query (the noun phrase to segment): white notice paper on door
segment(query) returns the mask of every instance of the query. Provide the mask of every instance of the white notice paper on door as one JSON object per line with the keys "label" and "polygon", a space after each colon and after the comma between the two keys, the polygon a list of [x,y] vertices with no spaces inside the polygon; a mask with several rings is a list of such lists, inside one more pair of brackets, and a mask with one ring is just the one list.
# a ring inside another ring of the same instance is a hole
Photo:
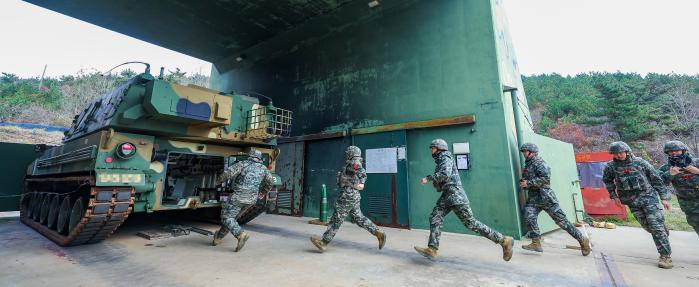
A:
{"label": "white notice paper on door", "polygon": [[365,150],[366,157],[365,158],[366,167],[365,168],[367,173],[397,173],[397,148],[382,148],[380,149],[369,149]]}

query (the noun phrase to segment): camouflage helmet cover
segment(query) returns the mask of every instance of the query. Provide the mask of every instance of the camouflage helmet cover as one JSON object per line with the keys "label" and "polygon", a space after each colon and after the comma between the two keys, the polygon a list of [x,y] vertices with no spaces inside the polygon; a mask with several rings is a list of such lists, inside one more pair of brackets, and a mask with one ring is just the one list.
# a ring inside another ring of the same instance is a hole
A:
{"label": "camouflage helmet cover", "polygon": [[434,139],[429,146],[431,148],[433,147],[439,150],[446,151],[444,150],[448,150],[448,145],[446,141],[440,138],[438,139]]}
{"label": "camouflage helmet cover", "polygon": [[347,159],[348,158],[359,157],[361,157],[361,150],[359,147],[355,146],[349,146],[346,150]]}
{"label": "camouflage helmet cover", "polygon": [[532,153],[538,153],[539,149],[538,150],[538,146],[533,143],[528,142],[521,145],[520,150],[520,152],[522,152],[526,150]]}
{"label": "camouflage helmet cover", "polygon": [[250,150],[248,152],[248,156],[252,158],[262,159],[262,155],[261,151],[260,151],[255,148],[250,148]]}
{"label": "camouflage helmet cover", "polygon": [[664,146],[664,153],[666,153],[666,154],[670,151],[674,151],[679,150],[686,151],[689,149],[687,145],[680,141],[674,140],[672,141],[668,141]]}
{"label": "camouflage helmet cover", "polygon": [[626,143],[622,141],[618,141],[610,144],[609,149],[609,153],[631,152],[632,151],[629,145]]}

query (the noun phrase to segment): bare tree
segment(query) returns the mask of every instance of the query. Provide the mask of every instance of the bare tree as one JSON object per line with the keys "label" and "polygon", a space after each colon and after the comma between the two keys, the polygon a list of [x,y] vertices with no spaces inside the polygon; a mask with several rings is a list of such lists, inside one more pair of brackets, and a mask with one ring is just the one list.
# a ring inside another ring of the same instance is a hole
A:
{"label": "bare tree", "polygon": [[695,155],[699,155],[699,93],[696,91],[691,79],[683,77],[674,82],[669,92],[669,98],[664,105],[673,123],[667,126],[666,131],[671,136],[676,139],[684,139]]}

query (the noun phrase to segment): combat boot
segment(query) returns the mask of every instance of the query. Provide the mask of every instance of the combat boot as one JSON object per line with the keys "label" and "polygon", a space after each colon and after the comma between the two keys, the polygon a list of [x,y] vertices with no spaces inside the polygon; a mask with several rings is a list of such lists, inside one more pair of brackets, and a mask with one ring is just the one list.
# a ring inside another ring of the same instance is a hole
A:
{"label": "combat boot", "polygon": [[212,240],[212,246],[216,246],[220,244],[223,238],[223,236],[220,236],[220,230],[214,234],[213,242]]}
{"label": "combat boot", "polygon": [[239,252],[244,246],[249,237],[245,232],[242,232],[238,237],[238,243],[236,247],[235,252]]}
{"label": "combat boot", "polygon": [[414,249],[419,253],[425,257],[431,260],[435,260],[437,256],[437,249],[430,247],[424,248],[415,246]]}
{"label": "combat boot", "polygon": [[582,254],[583,256],[587,256],[590,254],[591,250],[590,242],[588,237],[583,235],[583,236],[579,241],[581,249]]}
{"label": "combat boot", "polygon": [[514,242],[513,238],[509,236],[505,236],[501,241],[500,244],[502,246],[503,250],[503,260],[508,262],[511,258],[513,253],[513,248]]}
{"label": "combat boot", "polygon": [[661,255],[659,260],[658,265],[659,268],[668,269],[672,269],[674,266],[671,258],[670,255]]}
{"label": "combat boot", "polygon": [[311,235],[310,240],[321,252],[325,252],[327,249],[327,243],[324,241],[314,236],[312,236]]}
{"label": "combat boot", "polygon": [[539,252],[543,252],[543,249],[541,243],[541,238],[539,237],[537,238],[532,238],[532,242],[531,243],[527,245],[523,245],[522,248],[526,250],[534,251]]}
{"label": "combat boot", "polygon": [[384,246],[386,241],[386,236],[384,232],[382,231],[377,231],[375,235],[377,237],[379,245],[379,249],[381,250]]}

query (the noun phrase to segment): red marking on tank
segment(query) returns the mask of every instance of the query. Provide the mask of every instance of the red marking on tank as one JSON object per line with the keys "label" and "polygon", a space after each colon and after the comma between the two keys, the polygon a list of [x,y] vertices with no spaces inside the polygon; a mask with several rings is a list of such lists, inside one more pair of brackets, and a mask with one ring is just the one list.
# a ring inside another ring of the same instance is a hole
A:
{"label": "red marking on tank", "polygon": [[113,158],[111,157],[107,157],[103,160],[107,163],[111,163],[113,162]]}

